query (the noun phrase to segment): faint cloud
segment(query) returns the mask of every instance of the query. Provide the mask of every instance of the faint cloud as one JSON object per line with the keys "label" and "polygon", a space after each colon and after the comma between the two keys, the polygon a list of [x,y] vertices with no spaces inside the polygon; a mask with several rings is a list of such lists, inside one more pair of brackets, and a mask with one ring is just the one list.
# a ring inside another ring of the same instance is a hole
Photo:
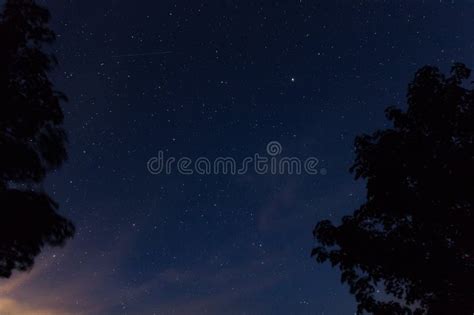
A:
{"label": "faint cloud", "polygon": [[0,298],[0,314],[5,315],[19,315],[17,314],[26,315],[77,315],[61,309],[38,309],[37,306],[32,306],[27,304],[23,302],[21,303],[13,299],[4,298]]}

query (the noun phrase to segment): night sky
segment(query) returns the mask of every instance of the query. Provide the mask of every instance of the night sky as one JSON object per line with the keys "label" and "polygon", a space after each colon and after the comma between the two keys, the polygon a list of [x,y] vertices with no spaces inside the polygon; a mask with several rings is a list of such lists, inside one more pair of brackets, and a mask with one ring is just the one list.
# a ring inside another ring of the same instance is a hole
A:
{"label": "night sky", "polygon": [[[447,71],[454,60],[473,66],[473,35],[474,1],[231,1],[198,1],[51,0],[38,2],[50,8],[58,39],[53,47],[60,64],[51,77],[58,89],[66,93],[71,100],[63,106],[66,117],[65,127],[69,134],[69,161],[46,181],[45,188],[60,204],[60,212],[74,221],[78,233],[63,249],[45,250],[30,273],[18,274],[0,284],[0,313],[35,315],[108,314],[354,314],[355,300],[340,282],[340,274],[328,264],[318,265],[309,257],[313,246],[312,229],[318,220],[329,218],[337,221],[364,201],[364,183],[354,181],[348,170],[354,157],[353,142],[355,135],[387,127],[383,109],[390,105],[404,106],[407,85],[419,67],[430,64]],[[149,174],[146,162],[163,150],[166,156],[214,159],[224,155],[240,160],[256,153],[265,155],[268,142],[277,140],[283,147],[282,155],[304,158],[314,155],[327,175],[260,175],[252,172],[242,175],[213,175]]]}

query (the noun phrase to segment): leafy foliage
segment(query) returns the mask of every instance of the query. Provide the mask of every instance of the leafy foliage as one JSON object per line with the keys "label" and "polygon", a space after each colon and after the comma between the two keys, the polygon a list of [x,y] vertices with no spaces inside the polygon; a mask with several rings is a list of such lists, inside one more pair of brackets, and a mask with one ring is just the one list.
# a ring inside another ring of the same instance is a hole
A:
{"label": "leafy foliage", "polygon": [[74,234],[74,225],[56,212],[58,205],[41,189],[41,184],[48,172],[58,168],[67,159],[66,145],[67,137],[62,127],[63,115],[60,102],[67,100],[63,94],[54,90],[47,73],[56,65],[56,59],[51,55],[43,51],[43,45],[52,43],[56,36],[47,26],[50,17],[48,10],[38,5],[33,0],[10,0],[5,3],[4,9],[0,16],[0,145],[0,277],[9,277],[14,269],[26,270],[32,266],[35,258],[46,244],[54,246],[61,245]]}
{"label": "leafy foliage", "polygon": [[393,124],[393,128],[357,137],[355,142],[356,160],[351,169],[357,179],[361,178],[366,181],[367,201],[351,215],[343,217],[341,225],[336,226],[326,220],[318,223],[313,232],[320,245],[311,252],[319,263],[329,261],[341,270],[343,282],[348,284],[358,303],[358,314],[368,313],[379,314],[474,314],[474,90],[468,88],[466,81],[472,71],[462,64],[454,64],[450,76],[444,76],[437,68],[427,66],[418,71],[408,89],[406,111],[391,107],[386,110],[386,116]]}

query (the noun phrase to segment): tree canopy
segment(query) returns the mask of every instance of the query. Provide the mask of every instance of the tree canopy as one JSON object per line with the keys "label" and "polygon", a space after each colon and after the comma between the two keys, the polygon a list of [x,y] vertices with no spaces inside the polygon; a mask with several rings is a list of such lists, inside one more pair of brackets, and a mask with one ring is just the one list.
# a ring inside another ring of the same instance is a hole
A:
{"label": "tree canopy", "polygon": [[55,35],[47,25],[50,18],[48,10],[38,5],[33,0],[8,0],[5,4],[0,16],[0,183],[0,277],[9,277],[13,270],[26,270],[33,265],[34,259],[45,245],[59,246],[74,234],[74,227],[71,222],[57,213],[58,205],[42,188],[42,184],[47,174],[61,166],[67,157],[66,146],[67,138],[62,126],[63,118],[61,103],[67,99],[63,94],[55,90],[48,74],[56,64],[56,57],[44,51],[44,45],[54,42]]}
{"label": "tree canopy", "polygon": [[319,222],[313,231],[318,243],[311,254],[321,263],[327,261],[341,270],[341,282],[347,283],[358,304],[358,314],[368,313],[379,314],[474,314],[474,91],[469,80],[471,72],[464,64],[456,63],[449,75],[444,75],[435,67],[427,66],[420,69],[408,87],[406,111],[389,106],[385,114],[394,127],[357,137],[355,143],[356,160],[351,169],[357,179],[364,179],[366,183],[366,201],[350,215],[343,217],[341,224],[335,225],[327,220]]}

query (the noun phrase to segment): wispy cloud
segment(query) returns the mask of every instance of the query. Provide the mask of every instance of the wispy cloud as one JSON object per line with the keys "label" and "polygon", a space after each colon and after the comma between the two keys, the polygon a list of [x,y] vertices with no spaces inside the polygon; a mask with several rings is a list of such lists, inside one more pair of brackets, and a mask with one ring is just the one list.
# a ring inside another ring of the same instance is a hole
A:
{"label": "wispy cloud", "polygon": [[194,265],[192,269],[180,268],[170,268],[159,270],[146,281],[135,283],[126,282],[120,275],[120,262],[126,260],[130,254],[128,249],[133,241],[133,237],[128,237],[108,250],[98,250],[89,252],[85,260],[78,259],[78,252],[84,245],[74,241],[65,250],[48,250],[41,255],[32,271],[27,273],[17,273],[10,279],[0,281],[0,315],[96,315],[120,313],[135,314],[214,314],[238,312],[244,303],[238,303],[253,298],[263,291],[277,284],[280,279],[269,266],[272,262],[268,258],[265,266],[259,260],[237,262],[230,267],[217,265],[210,260]]}
{"label": "wispy cloud", "polygon": [[0,301],[0,314],[5,315],[20,315],[18,314],[25,315],[74,315],[78,313],[71,313],[66,310],[57,308],[52,309],[50,308],[39,308],[36,306],[30,305],[26,302],[19,302],[13,299],[1,298]]}

